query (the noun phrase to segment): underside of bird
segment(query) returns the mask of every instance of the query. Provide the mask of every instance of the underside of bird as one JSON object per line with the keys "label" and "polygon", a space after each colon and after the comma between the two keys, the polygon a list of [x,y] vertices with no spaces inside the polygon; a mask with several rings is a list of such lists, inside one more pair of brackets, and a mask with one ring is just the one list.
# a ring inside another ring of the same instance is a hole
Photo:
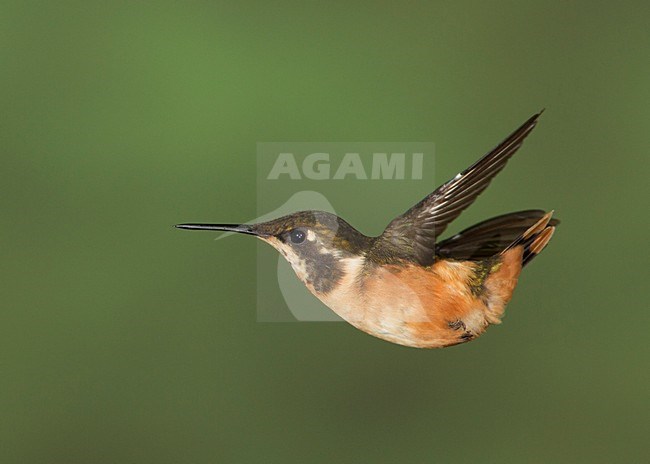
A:
{"label": "underside of bird", "polygon": [[[418,348],[436,348],[454,345],[472,340],[481,335],[490,324],[500,324],[506,305],[512,295],[522,268],[543,250],[553,234],[557,221],[551,219],[551,213],[526,211],[495,218],[471,228],[440,244],[447,257],[436,261],[430,266],[399,263],[384,265],[371,264],[362,258],[351,258],[346,264],[345,276],[337,287],[326,294],[309,289],[341,317],[359,329],[390,342]],[[498,253],[483,257],[505,240],[515,230],[520,231]],[[507,226],[505,238],[493,232],[487,227],[492,222]],[[529,227],[520,228],[522,223]]]}

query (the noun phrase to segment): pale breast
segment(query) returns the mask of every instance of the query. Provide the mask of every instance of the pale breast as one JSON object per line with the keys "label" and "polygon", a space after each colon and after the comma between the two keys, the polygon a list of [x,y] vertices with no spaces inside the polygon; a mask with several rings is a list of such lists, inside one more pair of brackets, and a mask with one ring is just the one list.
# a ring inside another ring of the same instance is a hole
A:
{"label": "pale breast", "polygon": [[313,293],[342,318],[358,328],[374,336],[402,345],[422,347],[437,347],[460,343],[470,340],[481,334],[489,323],[497,323],[510,296],[520,269],[510,263],[504,263],[498,268],[499,273],[508,273],[509,284],[505,286],[495,284],[500,281],[494,278],[485,282],[496,288],[486,289],[490,294],[478,295],[470,284],[475,276],[477,264],[472,262],[441,261],[428,268],[412,265],[366,266],[363,258],[353,258],[345,262],[346,275],[328,295]]}

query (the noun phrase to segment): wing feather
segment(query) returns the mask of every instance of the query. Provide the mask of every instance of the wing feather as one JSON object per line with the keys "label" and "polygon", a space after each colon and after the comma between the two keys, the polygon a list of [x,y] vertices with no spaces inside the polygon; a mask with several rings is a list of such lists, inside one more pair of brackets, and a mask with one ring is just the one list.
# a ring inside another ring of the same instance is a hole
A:
{"label": "wing feather", "polygon": [[463,210],[473,203],[478,196],[486,189],[490,182],[505,166],[507,162],[520,147],[526,137],[536,125],[541,112],[534,115],[492,150],[472,165],[441,186],[407,211],[393,220],[379,238],[379,243],[384,246],[392,246],[407,253],[409,257],[424,265],[431,264],[434,259],[436,238],[440,236],[449,224],[460,215]]}

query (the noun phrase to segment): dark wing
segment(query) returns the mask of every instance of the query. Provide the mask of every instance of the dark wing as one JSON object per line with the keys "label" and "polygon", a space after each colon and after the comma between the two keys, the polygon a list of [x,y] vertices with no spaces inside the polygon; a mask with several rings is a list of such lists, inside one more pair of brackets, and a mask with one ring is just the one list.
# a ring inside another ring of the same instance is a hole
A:
{"label": "dark wing", "polygon": [[494,176],[501,171],[510,158],[522,144],[524,139],[536,125],[540,113],[533,116],[496,147],[471,166],[441,186],[407,211],[393,220],[378,239],[381,244],[400,251],[421,264],[426,265],[433,263],[436,238],[440,236],[447,226],[485,190]]}
{"label": "dark wing", "polygon": [[[436,254],[445,258],[460,260],[475,260],[493,256],[501,252],[509,246],[527,230],[545,216],[546,210],[527,210],[506,214],[483,221],[437,244]],[[551,226],[559,225],[559,220],[553,218],[547,224]]]}

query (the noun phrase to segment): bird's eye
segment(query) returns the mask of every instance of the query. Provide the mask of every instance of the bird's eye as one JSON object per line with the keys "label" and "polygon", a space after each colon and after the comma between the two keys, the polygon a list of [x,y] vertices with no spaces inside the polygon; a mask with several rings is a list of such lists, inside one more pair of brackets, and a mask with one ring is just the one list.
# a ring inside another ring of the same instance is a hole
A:
{"label": "bird's eye", "polygon": [[290,232],[290,238],[291,242],[295,244],[299,244],[303,242],[306,238],[306,232],[300,229],[295,229]]}

